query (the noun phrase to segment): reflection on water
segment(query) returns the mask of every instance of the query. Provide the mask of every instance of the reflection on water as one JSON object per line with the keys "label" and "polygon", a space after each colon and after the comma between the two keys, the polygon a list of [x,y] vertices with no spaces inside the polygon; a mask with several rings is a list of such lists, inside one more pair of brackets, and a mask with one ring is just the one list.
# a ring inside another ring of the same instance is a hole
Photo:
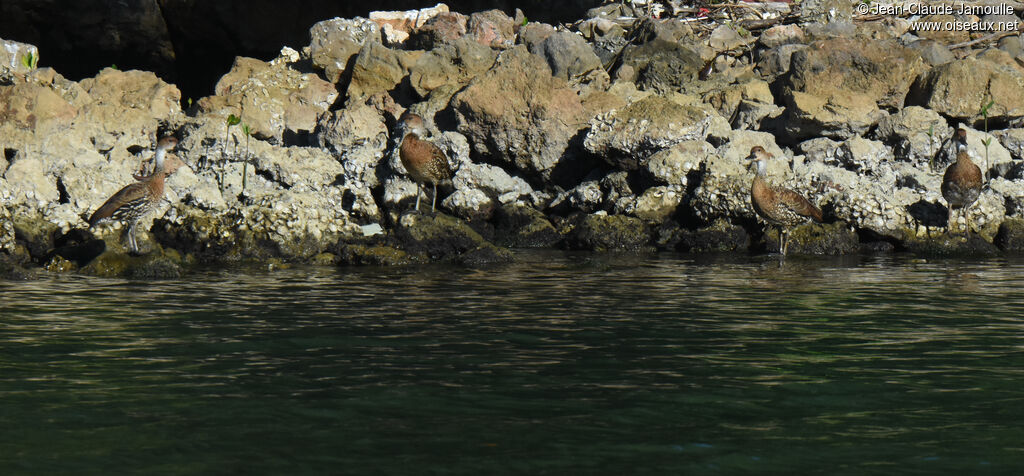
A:
{"label": "reflection on water", "polygon": [[0,467],[5,473],[132,472],[144,473],[427,474],[722,474],[789,471],[831,474],[969,472],[1007,472],[1024,465],[1023,401],[1024,261],[931,261],[881,257],[812,258],[718,257],[525,253],[517,264],[483,269],[436,266],[417,268],[302,268],[271,272],[249,269],[214,270],[177,281],[139,282],[63,276],[37,282],[0,282]]}

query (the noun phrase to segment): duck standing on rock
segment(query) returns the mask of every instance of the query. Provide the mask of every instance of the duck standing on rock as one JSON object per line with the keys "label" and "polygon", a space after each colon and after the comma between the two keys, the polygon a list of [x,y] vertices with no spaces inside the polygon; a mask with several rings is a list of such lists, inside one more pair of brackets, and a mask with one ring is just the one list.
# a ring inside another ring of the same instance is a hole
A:
{"label": "duck standing on rock", "polygon": [[951,233],[954,226],[953,215],[954,209],[962,209],[965,217],[965,235],[969,234],[971,225],[969,208],[979,197],[983,183],[982,171],[971,159],[966,147],[966,131],[962,128],[957,130],[956,136],[957,144],[957,160],[946,169],[941,186],[941,192],[948,205],[948,216],[947,231]]}
{"label": "duck standing on rock", "polygon": [[792,190],[770,184],[766,179],[766,173],[767,161],[774,157],[761,146],[756,146],[751,149],[748,159],[756,162],[757,172],[751,187],[751,202],[755,212],[769,223],[780,226],[780,254],[784,256],[787,252],[789,229],[811,219],[819,223],[823,221],[821,210],[805,198]]}
{"label": "duck standing on rock", "polygon": [[88,222],[91,227],[101,223],[117,220],[127,225],[128,243],[131,253],[138,254],[137,242],[134,234],[136,225],[141,218],[155,207],[163,199],[165,178],[176,170],[177,166],[166,166],[165,154],[177,145],[178,140],[170,135],[159,140],[154,159],[154,172],[146,177],[135,176],[138,181],[124,187],[112,196],[90,216]]}
{"label": "duck standing on rock", "polygon": [[441,149],[432,143],[422,139],[426,134],[426,129],[423,118],[407,111],[398,119],[398,131],[405,133],[399,151],[401,162],[410,176],[417,184],[416,210],[418,211],[420,199],[420,184],[430,183],[433,187],[433,194],[431,212],[435,210],[436,204],[437,184],[442,181],[451,179],[454,175],[447,157]]}

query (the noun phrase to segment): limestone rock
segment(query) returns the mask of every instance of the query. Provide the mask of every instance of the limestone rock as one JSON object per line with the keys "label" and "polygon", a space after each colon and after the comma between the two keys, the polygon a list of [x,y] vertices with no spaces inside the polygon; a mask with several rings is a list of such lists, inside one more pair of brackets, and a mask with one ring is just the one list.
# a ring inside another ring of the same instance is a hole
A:
{"label": "limestone rock", "polygon": [[466,84],[472,79],[486,71],[493,66],[497,55],[493,50],[469,39],[463,38],[441,45],[421,56],[411,68],[409,79],[413,88],[421,97],[425,97],[432,91],[444,86],[452,86],[459,87]]}
{"label": "limestone rock", "polygon": [[797,25],[776,25],[765,30],[758,36],[757,41],[766,48],[776,48],[788,44],[799,44],[804,42],[805,37],[803,29]]}
{"label": "limestone rock", "polygon": [[758,69],[764,74],[770,77],[778,76],[786,73],[790,70],[794,53],[807,49],[810,46],[803,44],[785,44],[770,49],[762,53],[758,62]]}
{"label": "limestone rock", "polygon": [[501,52],[495,66],[486,73],[472,80],[469,85],[451,99],[451,106],[458,125],[457,130],[468,138],[476,153],[487,156],[498,162],[532,175],[546,176],[567,151],[570,139],[586,125],[585,112],[580,100],[565,81],[552,77],[549,68],[542,59],[532,54],[522,45]]}
{"label": "limestone rock", "polygon": [[687,84],[694,81],[704,62],[699,55],[691,49],[676,43],[669,42],[661,39],[657,39],[637,46],[627,46],[622,53],[620,69],[627,65],[636,72],[635,82],[640,89],[650,90],[660,93],[664,93],[682,91]]}
{"label": "limestone rock", "polygon": [[1004,251],[1020,252],[1024,250],[1024,219],[1018,218],[1005,219],[1000,225],[995,239],[994,244]]}
{"label": "limestone rock", "polygon": [[942,143],[950,138],[953,133],[953,128],[949,127],[945,119],[934,111],[917,106],[908,106],[894,114],[882,119],[873,133],[873,137],[888,143],[894,148],[895,158],[902,160],[906,160],[919,165],[924,165],[938,153]]}
{"label": "limestone rock", "polygon": [[512,45],[515,37],[515,21],[499,9],[490,10],[472,13],[467,22],[467,36],[482,45],[489,47],[508,47]]}
{"label": "limestone rock", "polygon": [[891,40],[877,41],[858,39],[837,38],[813,42],[807,49],[794,53],[789,74],[785,81],[791,91],[798,91],[827,99],[845,93],[864,95],[879,106],[897,108],[901,107],[914,80],[924,69],[924,62],[916,51],[903,47]]}
{"label": "limestone rock", "polygon": [[663,230],[659,245],[663,249],[695,253],[723,252],[740,251],[748,249],[750,245],[750,237],[746,230],[725,220],[716,220],[708,226],[693,230],[674,226],[670,226]]}
{"label": "limestone rock", "polygon": [[1012,68],[973,58],[967,58],[935,67],[919,77],[914,88],[916,92],[907,98],[908,105],[920,105],[944,115],[970,123],[976,123],[982,119],[981,107],[990,100],[995,102],[988,111],[989,120],[1008,121],[1024,117],[1024,75]]}
{"label": "limestone rock", "polygon": [[651,178],[659,183],[667,185],[677,185],[685,187],[688,183],[690,174],[701,169],[704,164],[716,153],[712,145],[702,140],[682,141],[674,146],[655,152],[646,162],[644,168]]}
{"label": "limestone rock", "polygon": [[409,73],[412,67],[424,53],[420,51],[405,51],[388,48],[379,42],[373,41],[367,41],[359,51],[352,67],[352,74],[347,93],[349,102],[363,102],[368,98],[376,94],[393,90]]}
{"label": "limestone rock", "polygon": [[557,31],[545,24],[540,27],[527,26],[527,31],[535,31],[539,28],[551,29],[542,33],[524,37],[524,42],[532,53],[544,58],[551,69],[553,76],[571,82],[575,81],[591,72],[599,69],[603,71],[603,64],[589,44],[579,35],[563,30]]}
{"label": "limestone rock", "polygon": [[200,111],[226,117],[230,114],[236,115],[251,128],[254,136],[263,139],[271,139],[276,143],[282,143],[286,135],[292,137],[307,135],[315,129],[318,116],[326,111],[339,95],[333,85],[312,74],[302,74],[288,66],[283,57],[269,63],[250,58],[238,57],[232,66],[232,70],[220,79],[215,88],[215,95],[199,100]]}
{"label": "limestone rock", "polygon": [[39,57],[39,52],[36,46],[11,40],[5,40],[0,37],[0,77],[8,76],[11,72],[24,75],[30,72],[38,61]]}
{"label": "limestone rock", "polygon": [[352,57],[359,52],[366,41],[380,41],[380,27],[373,21],[363,18],[347,19],[336,18],[317,23],[310,28],[310,54],[314,66],[323,70],[327,80],[333,83],[337,83]]}
{"label": "limestone rock", "polygon": [[625,212],[649,223],[662,223],[674,214],[684,197],[685,191],[679,186],[655,186],[647,189],[626,208]]}
{"label": "limestone rock", "polygon": [[584,147],[590,152],[603,158],[611,164],[624,170],[634,170],[640,166],[640,162],[656,151],[670,147],[684,141],[703,140],[712,135],[723,135],[730,129],[724,118],[704,107],[680,104],[660,96],[649,96],[626,107],[594,118],[584,141]]}
{"label": "limestone rock", "polygon": [[430,50],[442,44],[449,43],[467,35],[467,16],[454,12],[442,12],[432,17],[421,27],[411,33],[408,42],[409,46],[416,49]]}

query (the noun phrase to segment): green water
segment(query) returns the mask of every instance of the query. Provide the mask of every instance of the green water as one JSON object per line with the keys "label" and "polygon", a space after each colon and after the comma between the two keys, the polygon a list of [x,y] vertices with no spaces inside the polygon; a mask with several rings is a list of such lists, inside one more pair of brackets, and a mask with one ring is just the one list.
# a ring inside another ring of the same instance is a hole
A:
{"label": "green water", "polygon": [[1024,260],[928,261],[897,257],[791,258],[781,265],[774,257],[705,258],[679,255],[570,255],[552,252],[521,255],[517,264],[481,269],[451,267],[257,270],[212,270],[178,281],[136,282],[65,276],[30,282],[0,282],[0,473],[5,474],[778,474],[1019,474],[1024,459]]}

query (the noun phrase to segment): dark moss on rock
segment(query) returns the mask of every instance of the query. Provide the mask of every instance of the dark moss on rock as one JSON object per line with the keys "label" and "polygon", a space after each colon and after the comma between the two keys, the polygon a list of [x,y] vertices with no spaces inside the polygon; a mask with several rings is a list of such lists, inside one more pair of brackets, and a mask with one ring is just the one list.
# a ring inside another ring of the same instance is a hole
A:
{"label": "dark moss on rock", "polygon": [[655,249],[651,244],[651,234],[644,222],[638,218],[621,215],[603,215],[591,214],[582,217],[565,239],[567,248],[579,250],[608,251],[647,251]]}
{"label": "dark moss on rock", "polygon": [[[841,221],[829,224],[806,224],[793,228],[790,233],[788,249],[788,253],[797,254],[838,255],[856,253],[861,249],[857,233]],[[779,247],[779,230],[773,226],[765,235],[766,249],[770,251],[777,251]]]}
{"label": "dark moss on rock", "polygon": [[1016,252],[1024,251],[1024,219],[1018,218],[1010,218],[1003,221],[1000,225],[995,237],[994,243],[1000,250]]}
{"label": "dark moss on rock", "polygon": [[0,279],[5,280],[26,280],[35,279],[37,275],[34,270],[27,269],[19,264],[17,261],[7,254],[0,253]]}
{"label": "dark moss on rock", "polygon": [[750,243],[750,236],[743,227],[732,224],[726,220],[717,220],[709,226],[693,230],[684,228],[674,223],[667,224],[659,230],[658,245],[659,249],[696,253],[737,251],[749,249]]}
{"label": "dark moss on rock", "polygon": [[476,255],[472,260],[475,264],[482,264],[485,258],[490,262],[506,262],[514,260],[510,250],[498,247],[487,241],[464,221],[443,214],[428,215],[412,212],[401,217],[395,230],[395,237],[401,248],[412,254],[422,254],[432,261],[458,261],[466,252]]}
{"label": "dark moss on rock", "polygon": [[382,245],[348,244],[342,244],[338,249],[336,256],[336,264],[341,265],[371,265],[394,266],[411,264],[413,260],[407,252],[390,246]]}
{"label": "dark moss on rock", "polygon": [[519,205],[505,205],[497,210],[495,216],[495,230],[494,234],[496,243],[500,245],[515,248],[543,248],[556,246],[562,240],[562,236],[542,212],[531,207]]}
{"label": "dark moss on rock", "polygon": [[971,234],[966,237],[962,234],[952,235],[945,233],[922,237],[909,233],[902,243],[906,250],[922,256],[953,257],[963,256],[968,257],[979,257],[994,256],[999,254],[999,249],[993,244],[987,241],[977,234]]}
{"label": "dark moss on rock", "polygon": [[82,273],[100,277],[144,279],[160,279],[177,278],[182,275],[185,261],[181,254],[172,249],[157,249],[147,254],[139,256],[134,256],[113,251],[107,251],[81,269]]}

